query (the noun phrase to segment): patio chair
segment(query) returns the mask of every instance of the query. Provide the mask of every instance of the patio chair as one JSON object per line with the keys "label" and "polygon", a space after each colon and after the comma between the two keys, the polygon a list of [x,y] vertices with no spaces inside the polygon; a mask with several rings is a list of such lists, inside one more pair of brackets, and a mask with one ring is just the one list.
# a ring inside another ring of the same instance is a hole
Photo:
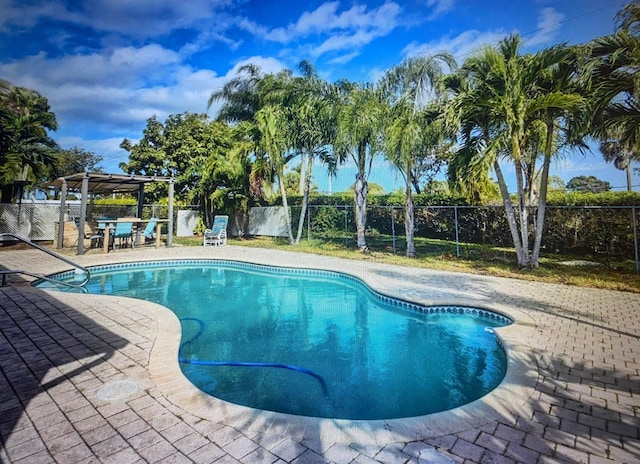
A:
{"label": "patio chair", "polygon": [[[100,231],[94,232],[89,225],[85,222],[84,230],[82,235],[84,239],[89,239],[91,242],[92,248],[95,241],[97,247],[100,247],[103,239],[103,235]],[[80,226],[80,219],[76,217],[73,220],[76,227],[79,232]]]}
{"label": "patio chair", "polygon": [[213,246],[226,245],[227,241],[227,232],[228,216],[220,216],[216,215],[214,218],[213,225],[211,229],[206,229],[204,233],[203,246]]}
{"label": "patio chair", "polygon": [[135,247],[135,243],[133,239],[133,222],[116,222],[116,226],[111,235],[113,242],[113,248],[115,251],[115,243],[118,238],[120,245],[121,249],[127,242],[130,242],[133,249]]}
{"label": "patio chair", "polygon": [[146,242],[155,240],[155,232],[157,223],[157,219],[155,218],[151,218],[147,224],[142,234],[146,244]]}

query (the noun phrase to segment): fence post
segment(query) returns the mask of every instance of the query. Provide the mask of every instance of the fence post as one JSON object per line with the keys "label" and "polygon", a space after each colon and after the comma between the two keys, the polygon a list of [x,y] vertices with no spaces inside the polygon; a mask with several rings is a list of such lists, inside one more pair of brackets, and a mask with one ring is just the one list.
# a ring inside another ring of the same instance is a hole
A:
{"label": "fence post", "polygon": [[394,206],[390,206],[391,211],[392,231],[393,251],[394,255],[396,252],[396,242],[395,227],[394,214],[395,210]]}
{"label": "fence post", "polygon": [[311,205],[307,205],[307,226],[308,234],[307,241],[310,242],[310,221],[311,209]]}
{"label": "fence post", "polygon": [[348,228],[347,211],[347,207],[345,204],[345,246],[348,246]]}
{"label": "fence post", "polygon": [[456,245],[456,252],[458,259],[460,256],[459,235],[458,214],[458,210],[457,206],[454,206],[455,229]]}
{"label": "fence post", "polygon": [[633,229],[634,235],[634,241],[635,261],[635,265],[636,273],[640,272],[639,252],[638,247],[638,241],[637,224],[636,207],[632,206]]}

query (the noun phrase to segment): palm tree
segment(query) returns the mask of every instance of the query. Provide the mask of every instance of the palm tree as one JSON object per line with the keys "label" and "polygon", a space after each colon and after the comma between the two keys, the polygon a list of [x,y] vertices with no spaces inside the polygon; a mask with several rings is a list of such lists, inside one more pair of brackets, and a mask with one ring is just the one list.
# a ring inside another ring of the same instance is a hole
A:
{"label": "palm tree", "polygon": [[381,149],[381,139],[383,108],[382,100],[379,92],[372,85],[342,81],[333,87],[337,111],[336,117],[337,131],[334,146],[339,162],[344,162],[348,157],[355,163],[357,171],[354,187],[354,198],[357,235],[357,246],[360,251],[368,251],[365,234],[367,215],[368,178],[370,173],[374,157]]}
{"label": "palm tree", "polygon": [[57,145],[54,140],[50,138],[47,131],[57,129],[57,121],[54,113],[50,111],[50,107],[47,99],[34,90],[13,86],[6,81],[0,81],[0,184],[2,188],[2,202],[11,202],[13,186],[17,183],[22,186],[28,182],[28,176],[33,181],[41,181],[43,177],[54,170],[57,160]]}
{"label": "palm tree", "polygon": [[628,185],[630,185],[630,161],[640,159],[640,2],[634,1],[622,9],[616,16],[617,29],[614,34],[596,39],[591,44],[593,88],[595,92],[595,108],[593,122],[594,135],[602,141],[601,149],[606,160],[615,162],[618,169],[627,169]]}
{"label": "palm tree", "polygon": [[[235,124],[243,122],[245,126],[241,133],[245,136],[249,133],[253,138],[251,145],[257,169],[253,169],[251,180],[253,190],[260,189],[256,184],[263,184],[272,179],[278,182],[285,214],[288,237],[291,244],[294,242],[283,175],[285,166],[291,158],[290,143],[289,107],[288,100],[290,98],[291,74],[289,70],[282,71],[276,75],[262,75],[260,68],[254,65],[246,65],[239,69],[235,78],[230,81],[221,89],[213,93],[209,99],[209,108],[214,102],[223,101],[217,118]],[[273,176],[269,175],[259,179],[255,176],[259,173],[265,174],[269,171],[273,172]]]}
{"label": "palm tree", "polygon": [[[450,87],[457,95],[449,111],[461,124],[464,149],[459,152],[469,162],[466,166],[461,163],[454,163],[459,170],[455,177],[458,181],[481,178],[477,175],[492,166],[496,175],[516,252],[518,265],[522,267],[538,267],[546,196],[546,183],[550,159],[554,151],[559,121],[568,121],[569,114],[576,113],[582,108],[583,100],[569,84],[559,84],[562,73],[571,81],[573,74],[565,70],[572,55],[562,46],[540,51],[532,56],[520,54],[521,40],[513,35],[502,40],[497,47],[485,47],[466,60],[457,79],[450,80]],[[532,143],[534,135],[544,142],[542,175],[544,179],[539,196],[539,211],[533,252],[531,252],[529,234],[531,227],[528,207],[531,203],[537,159],[541,155],[539,145]],[[501,159],[514,165],[517,194],[517,211],[512,202],[504,177]],[[539,129],[541,122],[546,128],[546,133],[541,135]]]}
{"label": "palm tree", "polygon": [[293,79],[292,88],[293,99],[291,106],[292,124],[290,124],[292,148],[300,157],[300,189],[302,196],[302,202],[295,244],[299,244],[301,239],[308,206],[314,160],[318,157],[331,171],[334,167],[333,161],[330,157],[329,145],[335,140],[336,127],[333,109],[328,96],[329,86],[319,78],[315,69],[310,62],[303,60],[298,66],[303,75]]}
{"label": "palm tree", "polygon": [[611,137],[600,143],[599,148],[606,162],[612,162],[617,169],[625,171],[626,175],[627,191],[632,191],[632,175],[631,164],[632,160],[637,158],[637,155],[623,146],[620,142],[618,137]]}
{"label": "palm tree", "polygon": [[428,159],[430,164],[435,170],[441,161],[444,141],[444,128],[436,118],[437,112],[435,106],[431,112],[426,111],[428,104],[434,105],[436,99],[442,96],[440,81],[443,75],[442,62],[451,69],[455,67],[455,61],[451,55],[444,53],[428,56],[414,57],[389,70],[382,80],[382,86],[391,103],[389,124],[386,129],[386,155],[399,171],[405,180],[405,231],[407,248],[405,253],[409,257],[415,257],[413,188],[417,182],[415,172],[418,165]]}
{"label": "palm tree", "polygon": [[289,122],[286,109],[280,105],[265,105],[256,114],[256,122],[261,138],[260,146],[267,157],[275,175],[275,179],[279,185],[280,193],[285,214],[285,219],[289,241],[290,245],[295,243],[292,231],[291,219],[288,213],[289,209],[284,179],[284,169],[291,157],[289,149],[290,146],[288,126]]}

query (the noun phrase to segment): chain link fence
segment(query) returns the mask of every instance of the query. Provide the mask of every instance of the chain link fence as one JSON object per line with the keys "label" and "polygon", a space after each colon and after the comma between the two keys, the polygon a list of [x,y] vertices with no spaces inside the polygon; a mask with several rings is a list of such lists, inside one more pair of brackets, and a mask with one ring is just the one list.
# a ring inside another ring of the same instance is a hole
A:
{"label": "chain link fence", "polygon": [[[608,262],[631,260],[636,262],[636,272],[639,268],[638,255],[637,206],[547,206],[541,252],[562,256],[572,259],[584,256]],[[455,255],[459,257],[472,252],[468,244],[474,244],[508,248],[514,247],[503,206],[416,206],[414,229],[416,238],[432,239],[450,242],[455,245]],[[310,205],[305,226],[307,240],[327,240],[356,246],[356,225],[353,205]],[[405,251],[405,229],[404,208],[400,206],[368,206],[367,211],[367,245],[372,249],[378,249],[401,253]],[[301,208],[293,206],[291,210],[294,231],[296,230]],[[535,218],[538,208],[531,208],[530,214]]]}

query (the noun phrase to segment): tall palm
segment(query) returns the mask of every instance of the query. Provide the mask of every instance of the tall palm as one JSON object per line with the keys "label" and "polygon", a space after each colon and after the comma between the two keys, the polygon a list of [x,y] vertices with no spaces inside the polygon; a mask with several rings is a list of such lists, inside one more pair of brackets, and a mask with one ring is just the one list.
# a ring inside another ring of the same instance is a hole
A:
{"label": "tall palm", "polygon": [[[626,157],[629,161],[640,159],[640,2],[634,1],[622,9],[616,17],[617,29],[614,34],[596,39],[591,44],[591,50],[593,70],[593,84],[595,107],[593,122],[595,135],[606,144],[610,142],[614,145],[605,146],[605,160],[626,164]],[[625,156],[613,156],[612,151],[617,145],[619,149],[614,150]]]}
{"label": "tall palm", "polygon": [[631,163],[633,159],[637,158],[633,151],[629,150],[619,141],[619,137],[610,137],[600,143],[599,148],[606,162],[614,163],[614,165],[617,169],[625,171],[626,177],[627,191],[632,191],[632,176]]}
{"label": "tall palm", "polygon": [[302,202],[295,244],[299,244],[304,227],[304,223],[307,212],[314,161],[319,158],[331,171],[333,165],[328,148],[335,138],[336,127],[332,105],[328,97],[329,85],[319,78],[315,69],[311,63],[305,60],[299,64],[299,69],[302,73],[302,77],[298,77],[293,80],[292,91],[293,96],[291,107],[292,124],[290,124],[292,148],[300,157],[300,189],[302,196]]}
{"label": "tall palm", "polygon": [[360,251],[368,251],[365,235],[367,216],[368,179],[375,155],[381,150],[381,139],[383,107],[380,93],[372,85],[342,81],[333,88],[337,91],[337,112],[336,116],[337,130],[334,148],[339,159],[343,163],[348,157],[354,162],[357,171],[354,186],[354,198],[357,235],[357,245]]}
{"label": "tall palm", "polygon": [[[542,215],[538,215],[533,254],[530,249],[529,231],[531,227],[528,209],[531,200],[537,161],[540,154],[533,146],[530,139],[536,126],[543,122],[547,128],[543,158],[543,176],[548,177],[548,169],[554,146],[553,138],[556,133],[558,121],[581,108],[582,98],[574,93],[572,87],[554,87],[559,76],[553,77],[556,69],[565,67],[568,55],[562,47],[544,50],[533,55],[520,54],[521,42],[518,36],[511,36],[502,40],[497,47],[485,47],[466,60],[462,67],[458,84],[450,87],[457,95],[453,112],[461,121],[464,139],[466,143],[464,155],[469,157],[468,172],[459,177],[475,177],[469,173],[477,173],[490,166],[494,168],[517,255],[518,266],[538,267],[540,240],[544,218],[544,208],[546,204],[546,182],[541,182],[543,186],[539,195],[539,207],[542,206]],[[518,208],[514,208],[503,174],[502,161],[513,163],[515,174]]]}
{"label": "tall palm", "polygon": [[289,146],[290,147],[288,126],[289,122],[286,109],[280,105],[272,105],[264,105],[256,114],[256,123],[257,127],[260,132],[260,144],[264,155],[268,156],[269,163],[273,170],[275,175],[275,179],[279,185],[280,193],[285,214],[285,219],[289,243],[294,244],[292,229],[284,180],[284,169],[290,158]]}
{"label": "tall palm", "polygon": [[[239,69],[236,76],[221,89],[211,94],[209,101],[209,107],[216,102],[223,102],[216,118],[232,123],[244,123],[243,137],[250,135],[253,139],[250,145],[254,148],[253,156],[258,169],[252,169],[251,182],[254,190],[263,188],[255,184],[263,184],[273,179],[278,182],[285,214],[288,237],[291,244],[294,243],[283,176],[285,166],[290,159],[290,134],[288,98],[290,98],[291,72],[287,69],[275,75],[262,75],[260,68],[254,65],[246,65]],[[275,176],[268,175],[259,179],[255,176],[259,173],[266,174],[270,169]],[[245,139],[242,147],[248,147]]]}
{"label": "tall palm", "polygon": [[260,67],[253,64],[247,64],[238,69],[234,78],[227,82],[222,88],[212,92],[208,101],[208,108],[218,102],[222,103],[217,115],[217,119],[231,123],[237,123],[243,121],[251,121],[260,107],[260,96],[258,91],[258,87],[263,77]]}
{"label": "tall palm", "polygon": [[533,266],[538,267],[546,208],[546,201],[551,157],[561,148],[566,146],[583,151],[589,150],[584,140],[588,131],[588,101],[586,97],[586,64],[583,59],[584,50],[580,47],[562,44],[544,50],[535,55],[532,66],[537,81],[531,96],[539,107],[532,117],[544,130],[541,137],[543,157],[540,179],[534,243],[531,259]]}
{"label": "tall palm", "polygon": [[54,113],[50,111],[48,100],[36,91],[20,87],[15,87],[3,80],[0,92],[0,185],[2,185],[2,201],[7,202],[11,200],[11,191],[14,183],[20,180],[26,182],[30,171],[31,181],[39,181],[55,168],[57,158],[55,149],[57,145],[48,134],[48,130],[57,130],[57,121]]}
{"label": "tall palm", "polygon": [[[440,81],[443,75],[442,63],[451,69],[455,67],[455,61],[451,55],[444,53],[434,55],[414,57],[389,70],[382,80],[382,85],[391,104],[389,122],[386,129],[386,153],[388,158],[397,168],[405,180],[405,231],[407,248],[405,253],[409,257],[415,257],[413,187],[416,182],[414,174],[417,165],[429,158],[433,166],[437,165],[438,157],[445,141],[444,128],[436,119],[435,101],[442,96]],[[434,105],[434,111],[426,111],[428,105]]]}

